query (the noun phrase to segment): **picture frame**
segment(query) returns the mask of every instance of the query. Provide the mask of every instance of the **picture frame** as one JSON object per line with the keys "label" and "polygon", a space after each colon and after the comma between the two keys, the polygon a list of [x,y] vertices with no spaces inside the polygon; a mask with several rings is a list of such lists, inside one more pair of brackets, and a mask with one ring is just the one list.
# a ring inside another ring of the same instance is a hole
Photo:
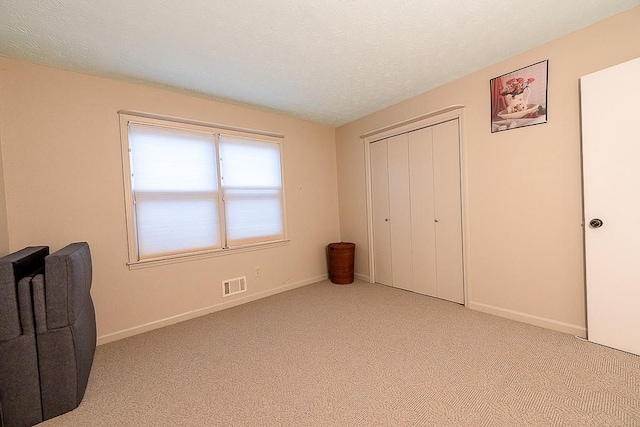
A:
{"label": "picture frame", "polygon": [[491,129],[492,133],[529,126],[547,123],[548,115],[547,95],[548,87],[548,60],[544,60],[491,79],[490,80],[491,112]]}

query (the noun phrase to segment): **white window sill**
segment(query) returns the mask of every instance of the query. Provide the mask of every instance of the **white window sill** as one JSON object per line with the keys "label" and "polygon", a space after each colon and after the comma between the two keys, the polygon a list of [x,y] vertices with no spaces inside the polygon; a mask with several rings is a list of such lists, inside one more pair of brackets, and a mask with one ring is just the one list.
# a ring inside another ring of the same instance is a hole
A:
{"label": "white window sill", "polygon": [[127,263],[129,270],[133,270],[178,263],[214,257],[225,256],[240,253],[267,249],[276,247],[287,246],[291,240],[286,239],[280,241],[249,245],[241,247],[214,250],[202,252],[183,254],[179,254],[163,257],[131,262]]}

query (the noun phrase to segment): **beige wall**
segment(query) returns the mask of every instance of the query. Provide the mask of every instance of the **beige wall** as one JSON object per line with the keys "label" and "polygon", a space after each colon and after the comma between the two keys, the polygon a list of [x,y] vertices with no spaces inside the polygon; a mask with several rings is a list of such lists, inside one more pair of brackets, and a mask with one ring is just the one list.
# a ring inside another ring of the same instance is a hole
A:
{"label": "beige wall", "polygon": [[[12,251],[28,245],[49,245],[53,251],[73,241],[88,241],[92,251],[94,272],[93,295],[98,319],[98,334],[104,342],[221,308],[221,280],[243,275],[248,277],[248,293],[224,299],[232,304],[326,278],[325,245],[339,239],[339,227],[336,172],[335,129],[245,107],[230,105],[150,87],[68,72],[0,57],[0,77],[3,83],[0,95],[1,137],[10,247]],[[284,134],[285,183],[290,244],[286,246],[129,271],[127,267],[127,248],[118,109],[138,110]],[[253,266],[261,266],[262,278],[253,279]]]}
{"label": "beige wall", "polygon": [[[571,333],[585,335],[585,301],[583,265],[579,94],[579,76],[640,56],[640,7],[629,11],[428,92],[336,129],[341,233],[343,239],[356,242],[361,249],[357,254],[356,273],[368,276],[366,199],[364,145],[359,136],[367,132],[455,104],[464,104],[464,145],[466,150],[467,198],[467,283],[470,307]],[[545,59],[549,59],[548,123],[494,134],[490,132],[489,79]],[[612,90],[621,85],[633,82],[612,82]]]}

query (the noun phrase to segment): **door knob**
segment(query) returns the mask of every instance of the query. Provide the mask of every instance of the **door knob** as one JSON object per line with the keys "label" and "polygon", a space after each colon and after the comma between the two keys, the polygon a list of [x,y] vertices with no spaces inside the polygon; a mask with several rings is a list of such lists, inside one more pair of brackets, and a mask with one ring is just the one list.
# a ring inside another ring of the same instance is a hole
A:
{"label": "door knob", "polygon": [[590,219],[589,226],[592,228],[598,228],[602,227],[603,223],[604,222],[600,219],[592,219],[591,221]]}

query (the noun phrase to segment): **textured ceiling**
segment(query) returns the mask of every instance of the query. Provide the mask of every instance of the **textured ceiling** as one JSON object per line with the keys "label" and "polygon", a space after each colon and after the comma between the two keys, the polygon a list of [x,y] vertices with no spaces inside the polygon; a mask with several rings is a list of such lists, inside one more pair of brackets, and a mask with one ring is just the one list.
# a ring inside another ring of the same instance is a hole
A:
{"label": "textured ceiling", "polygon": [[168,86],[206,96],[265,108],[331,126],[340,125],[438,86],[640,4],[640,0],[329,0],[181,0],[46,0],[0,0],[0,56],[15,57],[60,68],[132,81]]}

